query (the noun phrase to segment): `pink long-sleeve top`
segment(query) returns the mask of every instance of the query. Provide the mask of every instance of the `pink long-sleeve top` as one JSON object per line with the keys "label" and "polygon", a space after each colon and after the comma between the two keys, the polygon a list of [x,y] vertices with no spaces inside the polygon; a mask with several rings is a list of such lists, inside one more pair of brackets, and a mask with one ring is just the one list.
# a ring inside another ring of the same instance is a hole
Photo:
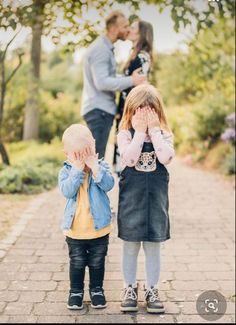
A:
{"label": "pink long-sleeve top", "polygon": [[149,131],[149,135],[143,132],[135,131],[133,138],[129,130],[122,130],[118,133],[117,137],[117,141],[119,150],[121,157],[121,169],[123,169],[127,166],[130,167],[134,167],[138,161],[141,154],[142,149],[144,142],[152,142],[156,155],[160,163],[166,165],[171,161],[175,154],[173,143],[173,133],[165,131],[162,131],[160,128],[156,127]]}

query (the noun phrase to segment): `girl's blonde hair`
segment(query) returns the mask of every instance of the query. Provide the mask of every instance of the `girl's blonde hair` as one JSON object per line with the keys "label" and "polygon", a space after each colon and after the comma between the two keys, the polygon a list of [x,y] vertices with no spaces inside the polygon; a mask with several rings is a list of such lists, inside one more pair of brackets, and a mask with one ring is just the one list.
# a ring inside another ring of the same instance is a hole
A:
{"label": "girl's blonde hair", "polygon": [[135,113],[136,109],[140,107],[141,108],[147,106],[153,108],[158,115],[160,121],[160,125],[163,130],[170,131],[164,111],[162,99],[160,94],[158,90],[153,86],[148,84],[144,84],[135,87],[131,90],[126,99],[124,107],[124,112],[120,123],[119,130],[127,130],[132,128],[132,118]]}

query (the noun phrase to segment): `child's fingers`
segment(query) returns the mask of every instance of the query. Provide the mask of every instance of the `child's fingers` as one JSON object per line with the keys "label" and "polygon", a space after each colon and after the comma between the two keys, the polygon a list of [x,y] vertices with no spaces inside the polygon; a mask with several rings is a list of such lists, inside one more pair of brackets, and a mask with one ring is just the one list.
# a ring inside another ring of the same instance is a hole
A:
{"label": "child's fingers", "polygon": [[89,156],[89,147],[87,146],[86,148],[85,146],[84,155]]}

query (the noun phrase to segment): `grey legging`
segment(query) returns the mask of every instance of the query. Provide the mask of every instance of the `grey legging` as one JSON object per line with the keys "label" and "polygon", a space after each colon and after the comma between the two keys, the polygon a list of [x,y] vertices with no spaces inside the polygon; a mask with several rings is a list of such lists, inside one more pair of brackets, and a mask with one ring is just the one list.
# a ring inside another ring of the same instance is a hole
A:
{"label": "grey legging", "polygon": [[[147,288],[153,287],[157,285],[159,279],[160,271],[160,242],[147,242],[143,242],[143,247],[145,255],[146,280]],[[140,250],[141,242],[133,242],[123,241],[123,258],[122,265],[125,284],[126,286],[136,284],[137,261],[139,250]]]}

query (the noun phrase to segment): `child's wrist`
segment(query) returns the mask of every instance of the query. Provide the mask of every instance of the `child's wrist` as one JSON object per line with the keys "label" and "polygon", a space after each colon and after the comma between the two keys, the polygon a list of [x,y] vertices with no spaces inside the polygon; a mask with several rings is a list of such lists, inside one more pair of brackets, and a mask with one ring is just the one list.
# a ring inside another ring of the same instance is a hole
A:
{"label": "child's wrist", "polygon": [[160,126],[153,126],[155,127],[148,128],[148,131],[149,135],[152,135],[157,132],[161,132],[161,130]]}
{"label": "child's wrist", "polygon": [[92,169],[92,173],[95,179],[98,175],[99,171],[99,166],[98,162],[90,169]]}

